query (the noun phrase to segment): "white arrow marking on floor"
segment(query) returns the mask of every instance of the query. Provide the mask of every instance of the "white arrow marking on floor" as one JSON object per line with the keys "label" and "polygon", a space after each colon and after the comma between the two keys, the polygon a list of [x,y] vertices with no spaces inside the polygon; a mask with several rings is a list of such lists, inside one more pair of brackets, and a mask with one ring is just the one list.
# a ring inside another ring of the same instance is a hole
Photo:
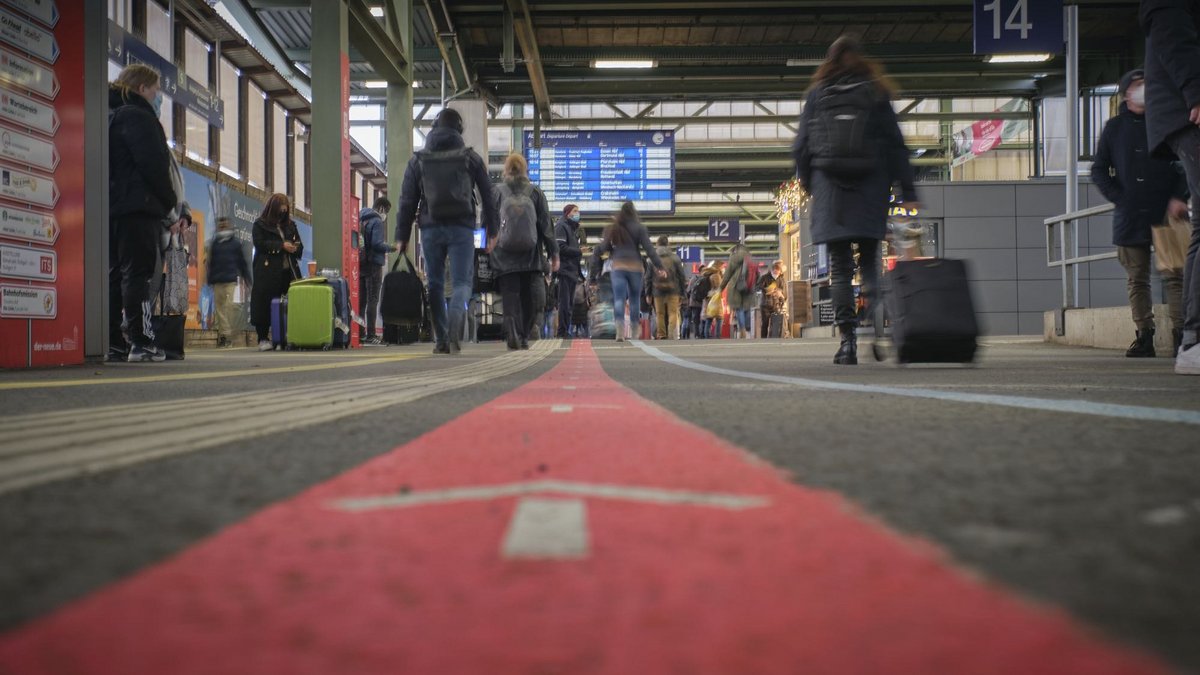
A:
{"label": "white arrow marking on floor", "polygon": [[545,559],[581,559],[588,555],[590,546],[585,503],[578,499],[552,499],[525,497],[518,502],[501,547],[501,552],[504,558]]}

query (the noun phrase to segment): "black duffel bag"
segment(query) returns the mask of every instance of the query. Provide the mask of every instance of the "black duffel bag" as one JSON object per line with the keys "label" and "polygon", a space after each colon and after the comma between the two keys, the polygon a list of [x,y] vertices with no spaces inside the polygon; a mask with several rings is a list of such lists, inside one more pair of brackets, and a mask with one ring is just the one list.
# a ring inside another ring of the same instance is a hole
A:
{"label": "black duffel bag", "polygon": [[380,303],[380,309],[384,324],[405,325],[419,325],[425,316],[426,296],[424,285],[406,254],[401,254],[393,264],[389,273],[384,277]]}

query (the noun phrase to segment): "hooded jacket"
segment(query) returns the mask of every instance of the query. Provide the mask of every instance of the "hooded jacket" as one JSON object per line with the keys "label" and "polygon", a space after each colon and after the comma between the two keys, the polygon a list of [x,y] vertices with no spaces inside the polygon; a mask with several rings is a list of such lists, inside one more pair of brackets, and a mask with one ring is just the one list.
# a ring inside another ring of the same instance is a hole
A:
{"label": "hooded jacket", "polygon": [[581,266],[582,254],[578,234],[579,224],[569,219],[565,216],[560,216],[554,227],[554,234],[559,250],[560,266],[557,274],[572,279],[579,279],[581,275]]}
{"label": "hooded jacket", "polygon": [[234,283],[238,281],[239,276],[249,283],[252,277],[244,245],[236,236],[236,232],[231,229],[226,230],[218,230],[211,243],[206,257],[207,263],[206,277],[209,284]]}
{"label": "hooded jacket", "polygon": [[1146,121],[1149,149],[1155,157],[1169,159],[1174,156],[1166,140],[1180,130],[1190,126],[1189,113],[1191,108],[1200,104],[1200,0],[1141,0],[1139,11],[1139,19],[1145,36],[1145,92],[1147,115]]}
{"label": "hooded jacket", "polygon": [[880,154],[880,161],[875,170],[851,184],[843,184],[813,166],[808,131],[825,89],[836,84],[848,84],[864,81],[860,75],[846,75],[831,82],[818,84],[808,93],[793,148],[797,175],[812,198],[811,239],[818,244],[848,240],[885,238],[891,189],[894,184],[899,184],[905,202],[918,201],[908,151],[898,124],[898,119],[888,97],[881,92],[866,122],[866,134]]}
{"label": "hooded jacket", "polygon": [[666,281],[659,278],[651,267],[648,271],[645,283],[646,288],[650,289],[654,298],[677,295],[682,296],[685,292],[687,275],[682,263],[675,252],[669,248],[659,246],[656,251],[663,264],[663,269],[667,271],[668,277],[673,283],[671,287],[660,288],[659,281]]}
{"label": "hooded jacket", "polygon": [[110,218],[137,217],[165,221],[182,196],[177,195],[171,179],[171,159],[164,131],[150,103],[136,93],[123,93],[121,89],[110,85],[108,101],[109,109],[109,203]]}
{"label": "hooded jacket", "polygon": [[393,250],[386,240],[385,224],[380,213],[371,208],[365,208],[360,211],[359,222],[363,245],[360,251],[360,265],[368,264],[380,267],[386,265],[386,256]]}
{"label": "hooded jacket", "polygon": [[[437,222],[421,207],[423,199],[422,184],[422,170],[419,153],[415,153],[407,165],[403,180],[401,196],[397,211],[396,242],[406,242],[410,240],[414,219],[419,218],[419,228],[451,226],[474,228],[475,222]],[[499,223],[495,200],[485,161],[473,150],[469,150],[466,169],[470,174],[482,200],[483,224],[487,231],[489,240],[497,234]],[[424,150],[437,152],[467,147],[461,133],[448,127],[435,127],[427,136]]]}
{"label": "hooded jacket", "polygon": [[[1107,121],[1100,137],[1091,169],[1092,179],[1106,198],[1114,204],[1112,244],[1119,246],[1148,246],[1152,243],[1151,226],[1164,223],[1168,201],[1173,197],[1185,199],[1187,193],[1186,182],[1182,174],[1168,161],[1151,156],[1149,152],[1145,116],[1132,112],[1123,101],[1118,114]],[[1122,91],[1128,88],[1128,81],[1133,79],[1130,72],[1122,81]]]}
{"label": "hooded jacket", "polygon": [[755,288],[743,282],[747,281],[748,264],[754,264],[753,259],[744,245],[738,244],[730,255],[726,273],[720,284],[720,290],[727,290],[726,299],[730,310],[749,310],[754,308]]}
{"label": "hooded jacket", "polygon": [[[509,177],[504,180],[507,187],[515,193],[529,191],[537,216],[537,243],[532,250],[523,252],[507,251],[498,246],[492,251],[491,266],[496,276],[520,272],[541,272],[543,268],[542,250],[550,260],[559,255],[558,245],[553,235],[547,201],[540,189],[524,177]],[[495,190],[493,208],[497,210],[503,197],[503,191]]]}

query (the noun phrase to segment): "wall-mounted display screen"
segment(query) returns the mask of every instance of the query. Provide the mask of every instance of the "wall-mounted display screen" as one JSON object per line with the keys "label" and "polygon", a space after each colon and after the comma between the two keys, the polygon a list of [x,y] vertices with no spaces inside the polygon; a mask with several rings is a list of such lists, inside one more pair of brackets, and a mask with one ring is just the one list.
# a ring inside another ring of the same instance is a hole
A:
{"label": "wall-mounted display screen", "polygon": [[551,212],[560,211],[567,204],[575,204],[587,214],[617,211],[625,200],[632,200],[641,214],[674,214],[674,134],[672,130],[648,131],[550,131],[541,133],[541,147],[533,148],[533,132],[525,131],[523,149],[529,164],[529,178],[543,190]]}

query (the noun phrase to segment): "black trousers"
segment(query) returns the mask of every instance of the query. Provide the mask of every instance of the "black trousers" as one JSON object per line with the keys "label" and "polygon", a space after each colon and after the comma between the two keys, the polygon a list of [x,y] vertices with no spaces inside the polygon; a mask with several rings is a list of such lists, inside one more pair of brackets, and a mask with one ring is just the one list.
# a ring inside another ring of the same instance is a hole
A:
{"label": "black trousers", "polygon": [[151,326],[152,304],[162,270],[161,247],[162,224],[160,220],[146,217],[116,217],[112,219],[109,252],[109,333],[110,349],[127,351],[131,345],[154,346],[154,334]]}
{"label": "black trousers", "polygon": [[361,337],[371,337],[376,336],[377,317],[383,278],[383,266],[365,263],[360,265],[359,314],[366,321],[365,335],[360,332]]}
{"label": "black trousers", "polygon": [[534,271],[527,272],[514,272],[498,276],[496,281],[500,291],[503,305],[504,316],[512,322],[506,321],[510,330],[515,330],[518,340],[528,340],[530,325],[530,320],[533,315],[533,283],[542,283],[540,272]]}
{"label": "black trousers", "polygon": [[861,239],[832,242],[828,242],[831,278],[831,298],[834,306],[835,323],[840,326],[856,327],[858,323],[852,281],[856,267],[851,244],[858,244],[859,259],[858,264],[862,279],[862,291],[866,299],[867,312],[872,311],[877,294],[879,262],[879,240],[871,239]]}
{"label": "black trousers", "polygon": [[557,300],[559,313],[557,332],[557,337],[568,337],[574,306],[574,296],[578,281],[575,276],[558,275],[558,296]]}

